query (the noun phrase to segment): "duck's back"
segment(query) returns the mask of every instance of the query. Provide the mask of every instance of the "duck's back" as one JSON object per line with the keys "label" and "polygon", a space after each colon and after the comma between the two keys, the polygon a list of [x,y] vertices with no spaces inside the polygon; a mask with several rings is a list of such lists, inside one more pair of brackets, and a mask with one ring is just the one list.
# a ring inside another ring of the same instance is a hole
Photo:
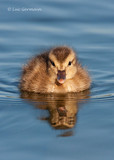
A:
{"label": "duck's back", "polygon": [[28,64],[24,66],[21,80],[21,84],[20,86],[21,90],[29,91],[34,92],[44,92],[44,91],[46,87],[46,83],[48,80],[47,66],[48,62],[48,52],[46,52],[40,55],[38,55],[30,60]]}

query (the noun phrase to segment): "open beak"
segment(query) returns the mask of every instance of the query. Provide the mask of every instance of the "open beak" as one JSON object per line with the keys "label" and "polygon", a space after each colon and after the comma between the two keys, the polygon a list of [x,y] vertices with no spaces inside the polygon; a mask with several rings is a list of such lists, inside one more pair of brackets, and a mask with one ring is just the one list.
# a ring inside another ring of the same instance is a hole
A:
{"label": "open beak", "polygon": [[61,84],[63,84],[64,83],[66,78],[66,74],[65,70],[60,71],[62,70],[58,70],[57,77],[57,81]]}

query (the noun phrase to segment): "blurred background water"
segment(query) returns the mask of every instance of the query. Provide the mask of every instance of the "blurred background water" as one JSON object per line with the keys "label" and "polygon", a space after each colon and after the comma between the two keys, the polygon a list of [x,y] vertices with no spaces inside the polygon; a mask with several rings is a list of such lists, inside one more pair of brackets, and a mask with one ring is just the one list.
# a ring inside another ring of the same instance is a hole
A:
{"label": "blurred background water", "polygon": [[[36,0],[0,0],[0,160],[28,160],[35,159],[49,160],[53,159],[66,160],[76,160],[97,160],[113,160],[114,154],[114,71],[114,0],[95,0],[97,1],[89,0]],[[83,93],[83,95],[67,95],[64,97],[57,97],[53,95],[48,96],[42,95],[43,96],[33,95],[21,94],[18,88],[19,81],[21,74],[22,65],[25,64],[30,57],[36,54],[58,45],[67,45],[76,50],[80,61],[83,65],[87,67],[92,79],[92,85],[89,93]],[[57,105],[62,106],[66,107],[71,118],[69,125],[73,126],[66,129],[56,129],[58,114]]]}

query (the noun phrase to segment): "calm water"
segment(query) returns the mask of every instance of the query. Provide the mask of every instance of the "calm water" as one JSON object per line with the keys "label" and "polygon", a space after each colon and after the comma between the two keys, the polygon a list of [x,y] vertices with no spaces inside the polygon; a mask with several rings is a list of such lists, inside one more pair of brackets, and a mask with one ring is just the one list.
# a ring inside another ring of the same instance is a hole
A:
{"label": "calm water", "polygon": [[[114,154],[114,0],[98,0],[94,1],[88,0],[54,0],[56,1],[47,0],[0,0],[0,159],[3,160],[55,160],[102,160],[113,160]],[[56,95],[38,95],[34,94],[20,93],[18,87],[22,66],[32,56],[53,46],[57,46],[58,45],[68,45],[77,51],[80,62],[87,67],[92,78],[92,85],[90,90],[86,92],[78,94]],[[64,129],[59,126],[64,123],[65,128]]]}

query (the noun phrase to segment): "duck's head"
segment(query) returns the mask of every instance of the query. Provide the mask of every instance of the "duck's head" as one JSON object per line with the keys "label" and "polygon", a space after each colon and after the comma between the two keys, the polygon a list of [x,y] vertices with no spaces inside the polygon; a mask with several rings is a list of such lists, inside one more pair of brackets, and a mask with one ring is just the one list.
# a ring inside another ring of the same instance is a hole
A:
{"label": "duck's head", "polygon": [[76,56],[75,52],[71,49],[67,47],[57,47],[53,49],[52,49],[49,54],[49,69],[50,77],[54,78],[59,84],[63,84],[67,79],[72,79],[75,75],[77,71],[77,63]]}

